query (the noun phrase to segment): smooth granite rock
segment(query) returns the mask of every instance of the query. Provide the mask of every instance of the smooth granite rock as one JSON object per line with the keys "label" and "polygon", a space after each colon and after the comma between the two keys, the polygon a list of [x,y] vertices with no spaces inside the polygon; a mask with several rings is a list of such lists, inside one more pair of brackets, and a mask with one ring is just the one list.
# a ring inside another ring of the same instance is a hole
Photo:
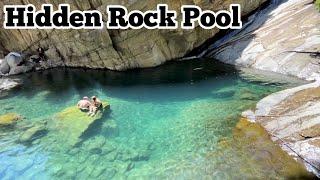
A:
{"label": "smooth granite rock", "polygon": [[272,140],[279,143],[285,151],[297,158],[303,160],[307,167],[318,175],[320,175],[320,142],[319,144],[320,128],[320,85],[319,81],[314,83],[305,85],[275,93],[261,100],[257,105],[255,113],[255,121],[260,124],[268,131],[271,136]]}
{"label": "smooth granite rock", "polygon": [[223,62],[239,66],[275,72],[288,75],[295,76],[305,79],[309,77],[312,73],[320,71],[320,14],[311,0],[279,0],[277,5],[273,5],[264,10],[258,12],[250,17],[248,23],[245,24],[241,30],[236,31],[229,35],[224,37],[220,40],[215,42],[209,49],[206,56],[215,58]]}

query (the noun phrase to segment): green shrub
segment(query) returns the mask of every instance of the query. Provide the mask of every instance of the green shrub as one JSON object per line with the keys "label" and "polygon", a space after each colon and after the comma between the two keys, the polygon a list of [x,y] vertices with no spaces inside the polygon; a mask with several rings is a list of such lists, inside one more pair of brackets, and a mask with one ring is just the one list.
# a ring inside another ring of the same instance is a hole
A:
{"label": "green shrub", "polygon": [[316,6],[319,11],[320,11],[320,0],[316,0],[315,3]]}

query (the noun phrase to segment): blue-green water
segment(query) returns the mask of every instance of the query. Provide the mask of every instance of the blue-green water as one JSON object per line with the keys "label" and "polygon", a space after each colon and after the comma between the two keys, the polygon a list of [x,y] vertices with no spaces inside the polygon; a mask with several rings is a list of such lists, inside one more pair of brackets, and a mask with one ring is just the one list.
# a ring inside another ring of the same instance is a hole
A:
{"label": "blue-green water", "polygon": [[[229,66],[223,65],[210,60],[201,60],[175,63],[170,63],[158,68],[120,72],[74,69],[58,69],[28,74],[20,77],[23,83],[21,87],[9,91],[9,95],[0,99],[0,115],[11,112],[17,113],[25,118],[15,125],[0,128],[0,179],[127,179],[195,179],[255,178],[260,177],[280,178],[284,175],[247,162],[241,156],[238,160],[235,151],[229,151],[222,155],[216,156],[207,156],[217,150],[221,139],[232,138],[232,131],[239,119],[241,112],[254,106],[257,101],[267,95],[284,88],[296,85],[302,82],[290,80],[290,82],[279,79],[272,82],[267,82],[243,78],[238,71]],[[40,122],[51,121],[55,114],[70,106],[74,106],[81,97],[95,95],[111,104],[111,111],[98,121],[90,126],[82,135],[80,141],[74,147],[65,146],[66,139],[54,137],[55,131],[50,130],[29,143],[19,143],[18,139],[25,130],[36,125]],[[252,172],[242,171],[241,167],[253,168]]]}

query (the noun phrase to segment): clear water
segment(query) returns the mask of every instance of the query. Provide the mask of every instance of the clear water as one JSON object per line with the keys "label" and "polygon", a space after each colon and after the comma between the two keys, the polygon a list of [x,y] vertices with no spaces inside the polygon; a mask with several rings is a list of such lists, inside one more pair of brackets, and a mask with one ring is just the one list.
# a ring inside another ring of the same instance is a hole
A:
{"label": "clear water", "polygon": [[[120,72],[74,69],[57,69],[29,74],[19,77],[23,83],[21,87],[11,90],[8,95],[0,99],[0,114],[13,112],[25,117],[14,126],[0,128],[0,179],[146,179],[177,179],[218,179],[267,177],[272,174],[276,178],[282,178],[283,174],[277,173],[277,170],[266,170],[262,167],[245,161],[246,157],[240,157],[233,151],[227,151],[217,156],[208,156],[219,149],[219,142],[224,139],[230,139],[234,136],[232,132],[239,119],[241,112],[249,108],[253,108],[257,101],[267,95],[285,88],[299,84],[299,81],[275,79],[271,82],[267,82],[243,78],[240,72],[232,67],[217,63],[211,60],[200,60],[170,63],[158,68]],[[108,101],[111,105],[111,111],[98,121],[90,126],[81,137],[79,143],[72,147],[65,145],[65,139],[54,136],[55,131],[51,130],[28,144],[19,143],[18,139],[27,128],[34,126],[43,121],[51,121],[55,114],[70,106],[74,106],[81,97],[96,95],[101,99]],[[251,167],[253,171],[242,171],[242,167]]]}

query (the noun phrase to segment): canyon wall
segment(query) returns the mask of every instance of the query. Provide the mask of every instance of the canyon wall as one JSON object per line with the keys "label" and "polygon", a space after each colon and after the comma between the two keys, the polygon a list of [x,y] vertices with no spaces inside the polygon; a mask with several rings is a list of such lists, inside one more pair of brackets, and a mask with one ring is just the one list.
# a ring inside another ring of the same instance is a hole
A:
{"label": "canyon wall", "polygon": [[[161,64],[166,61],[182,57],[195,48],[201,45],[208,39],[212,37],[219,31],[218,29],[204,30],[198,26],[192,30],[184,30],[180,29],[174,30],[149,30],[145,29],[133,30],[109,30],[105,28],[101,30],[7,30],[3,28],[3,13],[0,21],[2,27],[0,30],[0,57],[11,51],[29,53],[33,54],[38,47],[42,47],[46,50],[45,53],[50,60],[52,66],[84,67],[93,68],[107,68],[113,70],[123,70],[137,68],[153,67]],[[164,3],[168,4],[170,10],[176,10],[178,13],[178,21],[181,22],[180,7],[185,4],[197,5],[204,9],[208,9],[216,11],[223,9],[228,9],[231,3],[239,3],[242,7],[242,15],[246,15],[259,7],[265,0],[256,0],[252,1],[244,0],[170,0],[104,0],[90,0],[86,1],[74,0],[40,0],[5,0],[0,2],[1,10],[4,5],[15,4],[34,4],[38,10],[42,3],[49,3],[53,4],[56,10],[59,3],[69,3],[71,6],[71,10],[90,10],[97,9],[102,13],[104,24],[106,21],[106,6],[112,4],[123,5],[127,7],[129,11],[135,9],[144,11],[156,9],[157,3]]]}

